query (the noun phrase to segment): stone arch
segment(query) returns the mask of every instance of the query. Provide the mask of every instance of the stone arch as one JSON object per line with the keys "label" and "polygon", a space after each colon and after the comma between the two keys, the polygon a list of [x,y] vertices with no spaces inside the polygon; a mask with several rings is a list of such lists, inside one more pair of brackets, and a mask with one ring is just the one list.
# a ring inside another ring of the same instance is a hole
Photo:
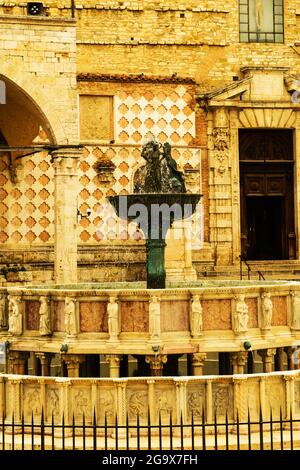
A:
{"label": "stone arch", "polygon": [[244,108],[239,114],[239,120],[242,127],[249,128],[290,128],[294,127],[296,117],[295,113],[293,109],[283,109],[261,108]]}
{"label": "stone arch", "polygon": [[54,169],[51,163],[51,157],[48,151],[33,153],[25,148],[34,145],[56,145],[58,140],[55,130],[50,123],[49,119],[40,103],[18,84],[4,76],[0,74],[0,79],[5,85],[6,94],[4,103],[0,105],[0,145],[19,148],[8,151],[2,148],[0,155],[0,181],[1,211],[0,243],[9,246],[22,245],[27,246],[44,243],[53,243],[54,233],[54,216],[53,212],[54,202]]}
{"label": "stone arch", "polygon": [[38,103],[26,90],[10,79],[5,76],[0,74],[0,80],[5,83],[5,88],[6,92],[5,103],[0,105],[0,127],[7,143],[11,146],[24,146],[32,144],[35,138],[39,133],[41,127],[44,130],[45,140],[52,144],[57,144],[57,139],[54,130],[48,118]]}

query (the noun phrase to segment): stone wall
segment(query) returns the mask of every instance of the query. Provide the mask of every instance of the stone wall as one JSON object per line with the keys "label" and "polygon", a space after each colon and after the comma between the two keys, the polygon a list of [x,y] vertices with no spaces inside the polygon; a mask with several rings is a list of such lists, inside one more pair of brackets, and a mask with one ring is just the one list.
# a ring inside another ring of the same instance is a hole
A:
{"label": "stone wall", "polygon": [[136,425],[137,414],[141,424],[147,424],[148,409],[150,409],[152,424],[158,424],[159,413],[163,424],[169,424],[171,412],[173,424],[180,424],[181,416],[184,424],[190,424],[193,414],[194,424],[201,422],[203,409],[206,423],[213,423],[215,412],[219,422],[225,422],[226,412],[230,422],[235,421],[237,411],[240,423],[248,419],[248,408],[252,421],[258,421],[261,408],[263,420],[269,419],[271,407],[273,419],[279,419],[281,408],[283,418],[290,418],[290,408],[295,419],[300,417],[299,401],[300,381],[300,371],[292,372],[238,376],[184,378],[94,379],[41,378],[0,375],[0,410],[1,416],[11,422],[12,414],[16,423],[20,422],[23,414],[25,423],[31,423],[32,413],[35,419],[40,419],[43,407],[45,423],[51,423],[53,414],[55,423],[59,423],[64,415],[65,425],[72,424],[73,413],[76,421],[81,425],[83,413],[87,424],[91,423],[95,412],[98,426],[104,425],[105,413],[107,418],[107,424],[113,424],[117,414],[119,426],[125,425],[127,413],[129,424]]}
{"label": "stone wall", "polygon": [[[92,290],[88,284],[75,288],[71,286],[65,289],[17,288],[1,289],[0,315],[2,327],[0,334],[1,342],[10,341],[10,350],[35,351],[59,353],[61,345],[66,342],[69,346],[69,352],[76,354],[117,354],[153,354],[152,345],[158,345],[162,354],[178,354],[217,351],[245,351],[244,342],[250,341],[252,350],[277,347],[297,347],[300,336],[299,286],[293,283],[262,282],[258,284],[244,282],[242,286],[229,282],[206,281],[205,286],[200,287],[196,285],[188,289],[167,289],[153,293],[146,290],[139,284],[126,285],[115,282],[113,290],[96,284]],[[18,324],[12,314],[13,302],[16,302],[18,310]],[[46,331],[43,323],[46,319],[42,315],[47,315],[47,327]],[[41,306],[45,299],[47,307]]]}
{"label": "stone wall", "polygon": [[40,17],[17,17],[2,15],[0,19],[1,28],[0,37],[0,57],[1,63],[6,65],[1,70],[4,76],[20,87],[37,105],[48,120],[53,132],[55,140],[59,143],[78,143],[78,123],[76,85],[76,30],[74,21],[67,19],[56,19]]}
{"label": "stone wall", "polygon": [[[201,3],[190,0],[171,2],[148,0],[143,2],[127,1],[121,4],[114,1],[96,2],[90,0],[78,6],[75,14],[77,21],[78,72],[111,73],[137,73],[169,75],[176,73],[180,75],[187,75],[196,79],[204,92],[231,82],[233,76],[239,75],[240,66],[290,66],[292,73],[299,73],[299,48],[300,40],[299,33],[300,13],[297,0],[284,1],[285,43],[276,45],[263,43],[255,44],[239,43],[239,27],[238,4],[236,0],[217,1],[207,0]],[[45,1],[49,16],[71,18],[70,5],[62,1],[50,2]],[[9,6],[0,3],[0,13],[26,15],[26,8],[23,2],[17,1]]]}

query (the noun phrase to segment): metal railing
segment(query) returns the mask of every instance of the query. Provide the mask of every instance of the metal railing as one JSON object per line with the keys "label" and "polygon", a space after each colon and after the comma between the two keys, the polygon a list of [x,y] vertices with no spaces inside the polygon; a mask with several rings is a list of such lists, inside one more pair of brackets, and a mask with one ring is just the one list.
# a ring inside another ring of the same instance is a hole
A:
{"label": "metal railing", "polygon": [[[251,280],[251,272],[253,272],[253,271],[246,258],[242,255],[239,256],[240,260],[240,280],[243,280],[243,263],[244,263],[247,269],[247,279],[250,280]],[[259,270],[257,270],[258,278],[260,280],[265,280],[264,274]]]}
{"label": "metal railing", "polygon": [[207,423],[204,411],[192,414],[189,424],[184,424],[182,415],[175,424],[171,413],[166,421],[159,413],[157,425],[151,423],[150,413],[141,417],[137,415],[134,421],[127,416],[124,424],[120,424],[117,417],[109,423],[106,415],[102,425],[97,424],[97,419],[95,411],[89,425],[86,421],[84,413],[81,419],[76,421],[74,415],[70,423],[66,424],[64,415],[60,424],[56,423],[53,415],[50,423],[45,423],[43,410],[39,420],[32,417],[30,422],[25,422],[24,417],[17,423],[13,414],[10,422],[2,418],[0,438],[0,449],[5,450],[139,450],[272,450],[278,449],[284,450],[300,448],[300,419],[295,419],[290,411],[289,417],[284,419],[280,408],[279,415],[275,420],[271,409],[268,420],[263,420],[261,409],[258,419],[251,420],[249,410],[246,420],[240,420],[238,412],[234,420],[229,418],[227,412],[222,421],[215,415],[211,422]]}

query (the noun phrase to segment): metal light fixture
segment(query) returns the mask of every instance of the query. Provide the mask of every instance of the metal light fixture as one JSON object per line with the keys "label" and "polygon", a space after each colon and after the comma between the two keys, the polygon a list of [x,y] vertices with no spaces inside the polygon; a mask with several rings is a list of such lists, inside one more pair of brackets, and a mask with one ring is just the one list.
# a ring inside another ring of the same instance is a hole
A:
{"label": "metal light fixture", "polygon": [[65,353],[68,351],[68,345],[66,344],[62,344],[60,350],[60,352]]}
{"label": "metal light fixture", "polygon": [[44,7],[43,3],[39,2],[28,2],[27,5],[27,14],[31,16],[40,16],[44,14]]}

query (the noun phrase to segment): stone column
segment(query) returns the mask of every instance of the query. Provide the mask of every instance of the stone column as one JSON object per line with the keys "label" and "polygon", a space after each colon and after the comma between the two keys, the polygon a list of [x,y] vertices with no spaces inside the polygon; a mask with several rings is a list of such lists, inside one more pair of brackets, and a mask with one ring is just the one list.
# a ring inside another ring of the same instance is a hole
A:
{"label": "stone column", "polygon": [[205,408],[206,419],[206,423],[212,423],[213,421],[213,397],[212,384],[212,380],[210,379],[209,378],[206,382],[206,391],[205,395],[206,399]]}
{"label": "stone column", "polygon": [[27,373],[27,362],[29,358],[29,352],[17,351],[10,351],[9,354],[9,358],[11,365],[11,370],[13,374],[22,375],[26,375]]}
{"label": "stone column", "polygon": [[151,373],[152,376],[162,376],[163,374],[163,366],[167,361],[167,355],[163,355],[160,354],[156,355],[147,355],[145,359],[147,363],[151,364],[150,365]]}
{"label": "stone column", "polygon": [[240,352],[235,352],[231,354],[231,360],[233,368],[233,374],[243,374],[244,372],[244,367],[248,359],[248,352],[246,351],[238,351]]}
{"label": "stone column", "polygon": [[68,372],[68,377],[79,377],[80,375],[80,364],[84,362],[85,360],[85,356],[83,355],[69,354],[66,354],[62,355],[62,360],[66,363]]}
{"label": "stone column", "polygon": [[243,385],[247,380],[246,376],[244,377],[235,378],[233,379],[234,391],[234,403],[233,412],[234,420],[237,418],[237,412],[240,420],[241,421],[246,421],[247,419],[247,413],[248,409],[247,404],[245,398],[245,393],[243,389]]}
{"label": "stone column", "polygon": [[35,353],[36,358],[40,360],[41,366],[41,376],[51,376],[51,362],[53,355],[50,353],[46,353],[40,352],[42,353]]}
{"label": "stone column", "polygon": [[273,358],[276,353],[276,349],[274,348],[270,349],[259,350],[258,353],[262,358],[263,364],[263,369],[264,373],[268,373],[273,371]]}
{"label": "stone column", "polygon": [[148,407],[150,415],[150,418],[151,424],[156,424],[156,420],[155,403],[155,380],[153,379],[149,379],[148,381],[147,379],[148,389]]}
{"label": "stone column", "polygon": [[295,376],[293,375],[289,375],[287,376],[283,376],[283,377],[285,381],[285,401],[286,415],[286,419],[290,419],[290,414],[292,411],[292,416],[295,417],[295,387]]}
{"label": "stone column", "polygon": [[105,356],[107,361],[109,364],[110,377],[113,378],[119,378],[120,376],[120,365],[121,355],[111,354]]}
{"label": "stone column", "polygon": [[283,371],[284,369],[284,348],[277,348],[277,351],[275,357],[275,371]]}
{"label": "stone column", "polygon": [[207,354],[205,353],[196,353],[192,354],[192,372],[193,376],[203,375],[203,369],[205,361],[207,357]]}
{"label": "stone column", "polygon": [[54,271],[56,284],[68,284],[77,282],[77,236],[78,184],[77,167],[80,151],[64,149],[66,150],[54,151],[52,155],[55,172],[55,262]]}
{"label": "stone column", "polygon": [[224,266],[228,265],[232,263],[232,206],[231,153],[230,132],[229,125],[228,112],[225,107],[221,107],[214,110],[213,114],[209,113],[208,122],[208,148],[209,174],[209,192],[211,200],[210,227],[210,239],[215,251],[215,261],[217,265]]}
{"label": "stone column", "polygon": [[300,369],[300,348],[298,347],[286,347],[285,350],[287,354],[288,362],[288,370],[296,370]]}
{"label": "stone column", "polygon": [[119,430],[119,436],[120,438],[125,437],[126,414],[126,392],[127,382],[125,381],[115,381],[114,384],[116,388],[117,396],[116,395],[116,400],[118,423],[119,426],[124,426],[124,428]]}
{"label": "stone column", "polygon": [[287,355],[288,369],[289,370],[293,370],[295,369],[294,358],[295,348],[291,347],[287,347],[284,349]]}

